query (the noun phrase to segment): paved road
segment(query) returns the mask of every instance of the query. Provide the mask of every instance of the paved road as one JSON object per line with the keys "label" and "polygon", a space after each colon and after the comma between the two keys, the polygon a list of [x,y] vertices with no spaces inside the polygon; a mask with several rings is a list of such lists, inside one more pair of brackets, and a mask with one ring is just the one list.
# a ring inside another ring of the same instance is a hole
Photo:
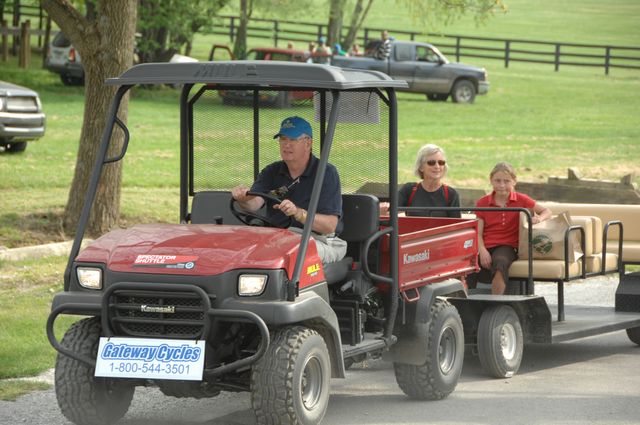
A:
{"label": "paved road", "polygon": [[[347,380],[333,380],[331,401],[323,425],[359,424],[377,425],[388,424],[572,424],[640,424],[640,348],[628,340],[624,331],[609,334],[562,344],[527,346],[520,373],[510,379],[492,379],[485,376],[476,357],[466,355],[461,379],[455,391],[447,399],[435,402],[413,402],[403,395],[396,384],[390,363],[378,361],[356,366],[348,372]],[[164,396],[156,388],[138,388],[129,412],[118,424],[124,425],[246,425],[254,423],[247,394],[223,393],[218,398],[205,400],[177,399]],[[14,402],[0,402],[0,424],[69,425],[57,408],[54,390],[34,392]],[[608,306],[612,301],[612,281],[606,280],[594,285],[568,284],[566,301],[577,300]],[[538,291],[556,295],[553,286],[538,286]]]}

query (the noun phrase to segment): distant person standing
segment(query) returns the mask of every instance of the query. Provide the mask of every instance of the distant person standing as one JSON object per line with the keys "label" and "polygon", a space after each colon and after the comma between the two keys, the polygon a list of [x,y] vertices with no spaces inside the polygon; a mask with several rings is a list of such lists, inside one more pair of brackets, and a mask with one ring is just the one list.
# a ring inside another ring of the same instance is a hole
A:
{"label": "distant person standing", "polygon": [[363,54],[361,50],[360,51],[360,46],[356,43],[357,44],[353,44],[349,52],[350,56],[362,56]]}
{"label": "distant person standing", "polygon": [[313,63],[314,61],[314,53],[316,48],[316,44],[314,42],[310,42],[308,46],[307,58],[306,62],[309,63]]}
{"label": "distant person standing", "polygon": [[385,60],[390,56],[391,44],[392,39],[390,38],[387,30],[383,30],[381,33],[381,41],[378,45],[376,53],[376,56],[378,59]]}
{"label": "distant person standing", "polygon": [[326,37],[322,36],[318,38],[318,44],[313,53],[313,59],[314,63],[325,64],[330,64],[330,59],[332,55],[332,51],[330,47],[326,44],[327,42]]}

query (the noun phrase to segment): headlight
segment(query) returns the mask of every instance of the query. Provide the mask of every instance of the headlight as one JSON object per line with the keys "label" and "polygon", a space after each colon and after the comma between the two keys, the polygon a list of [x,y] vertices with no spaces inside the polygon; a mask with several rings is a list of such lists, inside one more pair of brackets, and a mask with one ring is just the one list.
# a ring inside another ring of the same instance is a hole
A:
{"label": "headlight", "polygon": [[102,270],[98,268],[86,267],[78,267],[76,270],[78,281],[81,286],[90,289],[102,289]]}
{"label": "headlight", "polygon": [[266,286],[267,279],[267,275],[258,275],[244,274],[239,276],[238,283],[238,292],[240,296],[256,296],[261,294],[264,290]]}

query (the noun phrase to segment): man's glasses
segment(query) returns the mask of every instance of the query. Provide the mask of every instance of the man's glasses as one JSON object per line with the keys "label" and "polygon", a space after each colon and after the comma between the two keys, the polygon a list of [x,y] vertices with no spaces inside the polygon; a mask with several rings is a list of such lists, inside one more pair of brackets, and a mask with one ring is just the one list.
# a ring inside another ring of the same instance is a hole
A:
{"label": "man's glasses", "polygon": [[289,191],[295,187],[299,182],[300,178],[296,178],[292,183],[287,186],[282,186],[276,189],[270,190],[269,194],[276,197],[280,199],[282,199],[287,195]]}
{"label": "man's glasses", "polygon": [[444,160],[428,160],[427,159],[426,164],[430,166],[434,166],[437,164],[441,166],[445,166],[446,165],[446,161]]}

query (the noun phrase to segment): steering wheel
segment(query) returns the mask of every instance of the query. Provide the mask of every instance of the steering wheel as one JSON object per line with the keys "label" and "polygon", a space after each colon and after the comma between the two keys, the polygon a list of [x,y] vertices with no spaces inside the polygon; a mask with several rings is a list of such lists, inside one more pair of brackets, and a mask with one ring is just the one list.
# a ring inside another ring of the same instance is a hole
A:
{"label": "steering wheel", "polygon": [[[287,216],[287,221],[283,224],[279,224],[274,222],[266,216],[261,215],[254,212],[241,210],[238,206],[238,202],[232,197],[230,203],[230,210],[235,217],[246,225],[271,227],[280,228],[286,228],[290,227],[293,221],[291,216]],[[249,191],[245,195],[252,196],[257,196],[262,197],[265,201],[268,200],[278,204],[282,202],[282,200],[275,196],[267,193]],[[255,223],[257,219],[258,223]]]}

